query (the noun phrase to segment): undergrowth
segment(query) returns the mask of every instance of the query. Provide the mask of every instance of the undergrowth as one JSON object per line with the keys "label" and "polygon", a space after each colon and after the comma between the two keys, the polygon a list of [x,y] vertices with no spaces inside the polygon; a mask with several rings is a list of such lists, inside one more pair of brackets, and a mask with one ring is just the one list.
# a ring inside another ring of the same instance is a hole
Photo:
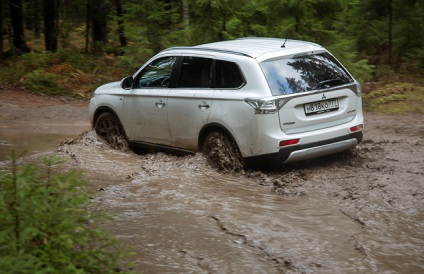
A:
{"label": "undergrowth", "polygon": [[370,83],[371,87],[367,87],[367,89],[363,95],[363,103],[365,111],[384,113],[424,113],[424,82],[420,79],[415,79],[411,77],[404,78],[399,76],[393,78],[390,80],[383,81],[374,84]]}
{"label": "undergrowth", "polygon": [[7,88],[13,88],[21,86],[36,94],[71,97],[76,97],[89,98],[96,87],[108,82],[120,80],[124,75],[123,71],[117,64],[117,58],[113,55],[108,55],[96,56],[89,54],[82,53],[76,49],[65,48],[67,49],[59,49],[56,53],[48,52],[33,52],[1,61],[0,68],[0,77],[1,81],[0,85]]}
{"label": "undergrowth", "polygon": [[79,173],[73,171],[67,172],[61,172],[62,159],[55,157],[45,158],[43,164],[18,164],[16,157],[11,157],[9,168],[0,168],[0,273],[112,273],[122,269],[116,267],[124,254],[116,249],[114,239],[105,233],[98,230],[94,225],[101,219],[100,215],[91,210],[87,210],[89,198],[87,193],[84,189],[85,182]]}

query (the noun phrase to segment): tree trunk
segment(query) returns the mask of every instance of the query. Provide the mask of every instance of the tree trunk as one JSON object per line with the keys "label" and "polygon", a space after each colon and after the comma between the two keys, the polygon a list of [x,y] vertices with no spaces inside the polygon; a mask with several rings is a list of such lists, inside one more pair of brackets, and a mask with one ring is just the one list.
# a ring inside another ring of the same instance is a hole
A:
{"label": "tree trunk", "polygon": [[40,38],[41,31],[40,20],[40,9],[39,0],[33,0],[33,6],[34,4],[33,11],[33,27],[34,35],[36,38]]}
{"label": "tree trunk", "polygon": [[3,56],[3,17],[3,1],[0,1],[0,58],[4,57]]}
{"label": "tree trunk", "polygon": [[115,0],[116,10],[117,15],[118,19],[117,21],[118,25],[118,30],[119,34],[120,42],[121,47],[125,47],[127,45],[127,41],[126,39],[124,26],[123,13],[122,5],[121,0]]}
{"label": "tree trunk", "polygon": [[85,52],[88,53],[89,51],[90,34],[91,28],[91,22],[90,17],[91,9],[91,5],[90,1],[92,0],[87,0],[86,5],[86,35]]}
{"label": "tree trunk", "polygon": [[56,19],[57,11],[56,13],[57,7],[55,1],[56,0],[44,0],[43,2],[44,20],[44,25],[45,43],[45,47],[47,51],[51,51],[53,52],[57,50],[57,26]]}
{"label": "tree trunk", "polygon": [[12,30],[12,37],[13,35],[12,44],[12,53],[19,54],[19,55],[25,52],[29,52],[29,48],[25,41],[24,29],[23,24],[23,17],[22,0],[9,0],[9,8],[11,16]]}
{"label": "tree trunk", "polygon": [[190,24],[189,6],[188,1],[186,0],[182,0],[182,17],[183,27],[185,28],[189,26]]}
{"label": "tree trunk", "polygon": [[392,53],[393,41],[392,37],[393,25],[393,15],[392,0],[389,0],[387,3],[388,15],[388,57],[388,65],[390,66],[394,65],[392,63]]}
{"label": "tree trunk", "polygon": [[95,53],[99,53],[102,49],[102,44],[108,44],[108,17],[110,9],[109,1],[99,0],[91,0],[91,8],[95,8],[95,12],[91,12],[90,15],[91,15],[92,29],[93,51]]}
{"label": "tree trunk", "polygon": [[224,41],[225,39],[224,34],[226,31],[226,15],[224,12],[222,22],[222,26],[218,36],[219,41]]}

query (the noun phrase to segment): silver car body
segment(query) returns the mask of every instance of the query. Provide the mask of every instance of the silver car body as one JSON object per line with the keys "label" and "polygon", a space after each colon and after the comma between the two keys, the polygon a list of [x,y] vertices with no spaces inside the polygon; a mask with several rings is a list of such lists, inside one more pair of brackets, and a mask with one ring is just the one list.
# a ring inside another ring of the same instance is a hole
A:
{"label": "silver car body", "polygon": [[[296,56],[319,56],[316,54],[329,54],[327,50],[317,44],[301,41],[267,38],[245,38],[236,40],[219,42],[190,47],[178,47],[165,50],[159,53],[151,59],[133,75],[134,80],[151,63],[164,57],[175,56],[177,61],[184,56],[206,58],[215,64],[216,60],[222,60],[238,65],[244,82],[239,86],[230,88],[208,87],[179,87],[164,83],[164,87],[147,87],[123,89],[119,82],[103,85],[96,90],[89,107],[90,119],[94,127],[96,118],[103,111],[112,111],[119,119],[126,136],[130,143],[170,148],[185,151],[195,152],[201,149],[202,133],[210,127],[219,127],[226,131],[236,143],[243,158],[248,162],[278,161],[282,163],[312,158],[353,148],[362,140],[363,117],[360,84],[338,63],[337,69],[349,80],[334,86],[325,83],[319,88],[284,94],[290,80],[293,85],[294,78],[282,75],[287,80],[272,82],[265,76],[267,70],[280,65],[279,60],[298,60]],[[273,71],[273,77],[280,73],[284,75],[284,68],[280,71]],[[273,89],[279,89],[282,94],[274,94]],[[315,108],[322,107],[323,111],[317,112]],[[172,76],[179,75],[174,70]],[[216,69],[211,73],[217,74]]]}

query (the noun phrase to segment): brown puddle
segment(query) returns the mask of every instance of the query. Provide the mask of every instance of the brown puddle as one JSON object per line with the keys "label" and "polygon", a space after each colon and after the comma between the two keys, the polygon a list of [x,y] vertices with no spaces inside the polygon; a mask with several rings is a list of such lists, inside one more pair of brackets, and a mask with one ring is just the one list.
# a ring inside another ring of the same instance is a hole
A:
{"label": "brown puddle", "polygon": [[25,129],[20,129],[6,128],[2,127],[4,128],[0,128],[0,161],[5,160],[11,155],[14,150],[15,155],[21,155],[22,153],[26,156],[44,152],[50,150],[56,146],[58,146],[60,142],[67,138],[72,138],[77,136],[81,132],[79,129],[77,133],[64,134],[59,130],[57,134],[48,132],[46,133]]}

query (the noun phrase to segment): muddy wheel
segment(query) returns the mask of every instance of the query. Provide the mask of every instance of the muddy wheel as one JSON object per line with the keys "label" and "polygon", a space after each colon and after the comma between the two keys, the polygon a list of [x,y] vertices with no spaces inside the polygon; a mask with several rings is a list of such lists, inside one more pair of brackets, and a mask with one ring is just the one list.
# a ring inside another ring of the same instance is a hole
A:
{"label": "muddy wheel", "polygon": [[237,146],[228,135],[220,131],[215,131],[208,134],[204,142],[203,149],[203,153],[208,159],[209,164],[216,168],[220,171],[229,172],[237,172],[243,170],[243,160]]}
{"label": "muddy wheel", "polygon": [[105,140],[111,147],[115,149],[124,150],[124,151],[128,149],[128,143],[122,133],[119,122],[115,115],[109,112],[105,112],[100,115],[96,121],[95,126],[95,130],[97,134]]}

